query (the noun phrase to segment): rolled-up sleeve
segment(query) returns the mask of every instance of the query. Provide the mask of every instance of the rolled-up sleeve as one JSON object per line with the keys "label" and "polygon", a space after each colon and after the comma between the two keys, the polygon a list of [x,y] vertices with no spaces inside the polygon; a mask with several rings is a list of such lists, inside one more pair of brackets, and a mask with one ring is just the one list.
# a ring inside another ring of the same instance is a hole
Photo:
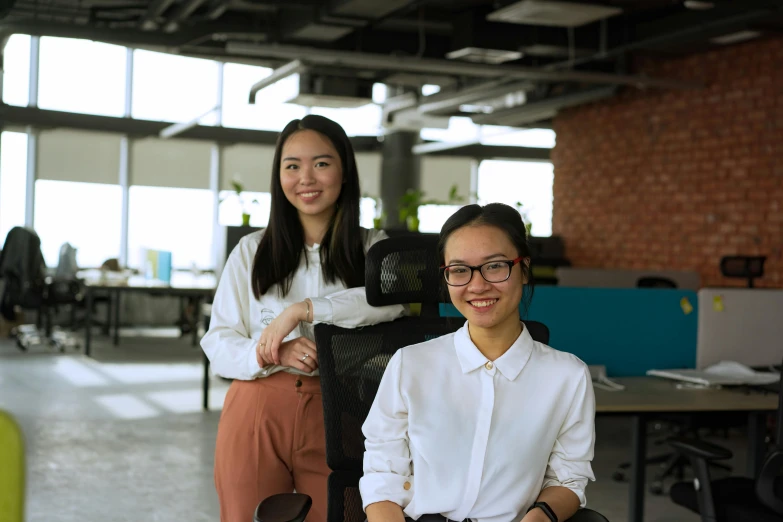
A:
{"label": "rolled-up sleeve", "polygon": [[[323,323],[330,324],[345,328],[357,328],[392,321],[408,313],[408,308],[403,305],[393,305],[377,307],[371,306],[367,303],[365,287],[357,287],[333,293],[324,297],[311,298],[313,309],[313,324]],[[366,230],[365,250],[369,249],[373,244],[388,237],[382,230]]]}
{"label": "rolled-up sleeve", "polygon": [[391,359],[386,369],[369,414],[363,426],[363,432],[366,438],[363,466],[364,474],[359,484],[363,507],[382,501],[394,502],[404,509],[410,502],[413,496],[411,461],[408,436],[408,411],[400,387],[402,371],[403,350],[399,350]]}
{"label": "rolled-up sleeve", "polygon": [[226,378],[242,380],[252,380],[264,375],[264,371],[258,364],[255,351],[257,340],[250,337],[247,321],[247,311],[249,307],[249,298],[246,290],[249,269],[241,252],[241,245],[238,245],[231,254],[224,269],[215,294],[209,328],[201,340],[202,349],[209,359],[213,373]]}
{"label": "rolled-up sleeve", "polygon": [[580,507],[586,507],[585,490],[589,480],[595,480],[591,465],[594,453],[595,431],[595,401],[593,388],[588,369],[585,365],[583,374],[576,388],[567,417],[559,433],[548,462],[542,489],[554,486],[560,486],[568,488],[577,495],[580,501]]}

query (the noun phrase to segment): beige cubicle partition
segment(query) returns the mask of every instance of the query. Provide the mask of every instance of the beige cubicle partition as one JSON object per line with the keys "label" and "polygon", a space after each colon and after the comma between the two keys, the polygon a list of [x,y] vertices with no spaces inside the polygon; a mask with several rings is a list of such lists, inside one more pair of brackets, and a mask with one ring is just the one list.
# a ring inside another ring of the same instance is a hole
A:
{"label": "beige cubicle partition", "polygon": [[698,319],[697,368],[702,368],[721,361],[734,361],[750,366],[763,366],[782,363],[783,359],[783,290],[731,288],[703,288],[698,293]]}
{"label": "beige cubicle partition", "polygon": [[589,268],[561,267],[556,270],[556,276],[558,280],[558,286],[573,287],[618,288],[635,288],[639,279],[645,277],[655,277],[666,278],[674,281],[679,289],[692,290],[698,290],[700,286],[700,277],[698,273],[687,271],[659,270],[594,269]]}

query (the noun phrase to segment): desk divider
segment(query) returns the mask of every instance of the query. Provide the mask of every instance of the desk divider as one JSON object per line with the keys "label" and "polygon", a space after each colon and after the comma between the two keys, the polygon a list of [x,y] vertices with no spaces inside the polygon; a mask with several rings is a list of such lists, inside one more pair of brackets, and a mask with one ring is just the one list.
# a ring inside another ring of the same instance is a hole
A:
{"label": "desk divider", "polygon": [[[559,350],[572,353],[590,365],[605,365],[609,377],[643,376],[650,369],[695,368],[698,319],[698,301],[696,291],[675,289],[634,289],[576,288],[551,286],[536,287],[527,318],[546,324],[550,330],[550,345]],[[459,313],[452,304],[440,304],[441,316],[460,317]]]}

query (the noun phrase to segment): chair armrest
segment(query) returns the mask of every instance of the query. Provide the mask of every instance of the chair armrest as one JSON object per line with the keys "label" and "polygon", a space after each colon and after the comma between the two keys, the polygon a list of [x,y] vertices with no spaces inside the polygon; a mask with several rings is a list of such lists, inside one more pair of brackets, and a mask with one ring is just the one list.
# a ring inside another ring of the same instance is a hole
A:
{"label": "chair armrest", "polygon": [[730,450],[701,440],[688,438],[675,437],[667,440],[668,444],[681,453],[691,458],[703,459],[707,461],[719,460],[723,460],[731,458],[733,454]]}
{"label": "chair armrest", "polygon": [[254,517],[254,522],[304,522],[312,504],[311,498],[307,495],[296,493],[284,493],[270,496],[263,500],[257,507]]}
{"label": "chair armrest", "polygon": [[726,459],[731,457],[732,453],[728,450],[719,446],[695,439],[683,438],[671,438],[666,441],[678,452],[688,457],[691,462],[695,474],[694,485],[697,501],[702,520],[709,521],[717,520],[716,509],[713,494],[709,466],[709,461]]}
{"label": "chair armrest", "polygon": [[584,509],[579,509],[571,518],[567,519],[567,522],[609,522],[606,518],[598,512],[586,508]]}
{"label": "chair armrest", "polygon": [[776,447],[767,457],[764,462],[760,473],[756,483],[756,493],[761,503],[778,514],[783,516],[783,500],[777,494],[775,486],[783,463],[783,451]]}

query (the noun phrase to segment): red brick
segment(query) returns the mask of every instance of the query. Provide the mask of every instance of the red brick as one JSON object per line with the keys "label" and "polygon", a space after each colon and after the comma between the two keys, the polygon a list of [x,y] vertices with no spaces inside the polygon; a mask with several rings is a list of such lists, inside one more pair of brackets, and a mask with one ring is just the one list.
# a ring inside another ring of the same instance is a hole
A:
{"label": "red brick", "polygon": [[783,37],[736,45],[711,52],[665,61],[642,57],[633,62],[636,74],[708,81],[708,86],[702,90],[676,91],[626,89],[613,99],[564,111],[554,119],[558,142],[552,154],[555,170],[553,232],[564,237],[569,258],[575,266],[615,268],[667,268],[699,271],[703,284],[742,286],[743,282],[722,278],[718,266],[721,256],[733,254],[767,255],[766,276],[756,282],[761,286],[783,288],[783,97],[783,67]]}

